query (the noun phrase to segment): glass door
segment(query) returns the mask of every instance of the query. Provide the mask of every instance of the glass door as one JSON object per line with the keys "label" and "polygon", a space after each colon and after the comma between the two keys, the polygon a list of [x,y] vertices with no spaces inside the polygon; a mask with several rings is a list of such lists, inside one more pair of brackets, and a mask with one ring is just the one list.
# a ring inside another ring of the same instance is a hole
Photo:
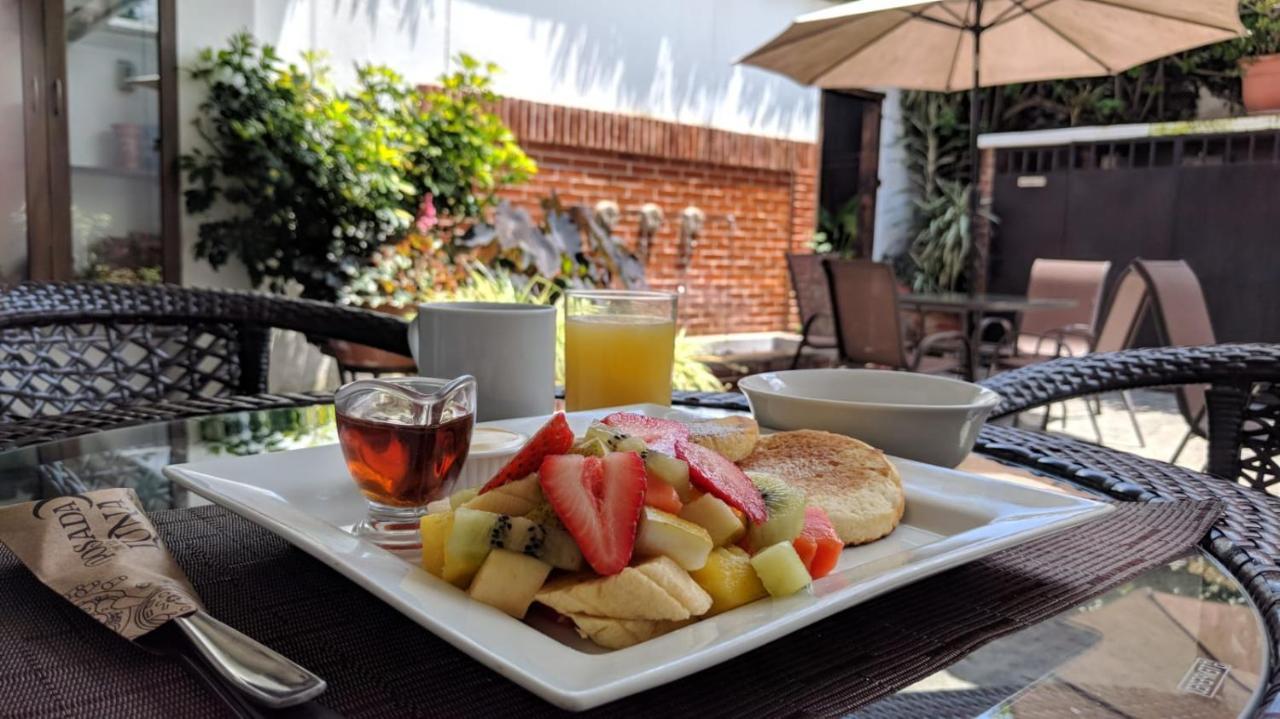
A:
{"label": "glass door", "polygon": [[19,0],[0,0],[0,49],[0,89],[0,284],[17,282],[27,278],[26,162],[24,128],[25,109],[23,89],[24,83],[21,59],[21,9]]}
{"label": "glass door", "polygon": [[26,279],[83,279],[128,282],[178,282],[179,263],[174,0],[0,0],[0,135],[0,283]]}
{"label": "glass door", "polygon": [[95,280],[159,282],[163,276],[163,264],[160,129],[159,8],[156,0],[132,1],[66,0],[64,28],[66,43],[66,95],[71,227],[71,267],[74,277]]}

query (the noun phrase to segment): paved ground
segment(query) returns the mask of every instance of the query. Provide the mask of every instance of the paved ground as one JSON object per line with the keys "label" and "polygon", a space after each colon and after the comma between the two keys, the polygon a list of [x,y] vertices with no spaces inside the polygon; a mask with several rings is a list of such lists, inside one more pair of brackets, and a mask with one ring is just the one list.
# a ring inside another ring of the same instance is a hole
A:
{"label": "paved ground", "polygon": [[[1119,394],[1106,395],[1102,400],[1102,412],[1098,419],[1103,445],[1168,462],[1188,428],[1178,410],[1175,395],[1171,392],[1152,390],[1139,390],[1132,393],[1138,423],[1145,441],[1145,446],[1139,442]],[[1088,417],[1086,404],[1082,399],[1065,402],[1066,416],[1065,428],[1062,419],[1064,405],[1053,406],[1049,430],[1094,442],[1098,441]],[[1206,460],[1206,441],[1193,436],[1176,464],[1198,470],[1202,469]],[[1022,426],[1038,427],[1043,415],[1041,411],[1024,413],[1021,420]]]}

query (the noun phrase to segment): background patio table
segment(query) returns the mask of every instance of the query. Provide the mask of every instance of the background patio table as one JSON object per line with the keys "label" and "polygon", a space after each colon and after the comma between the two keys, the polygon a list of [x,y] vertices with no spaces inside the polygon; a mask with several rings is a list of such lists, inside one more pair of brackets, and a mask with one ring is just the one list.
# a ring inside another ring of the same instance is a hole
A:
{"label": "background patio table", "polygon": [[[1268,583],[1243,583],[1231,574],[1244,551],[1231,528],[1211,534],[1201,549],[1151,571],[1087,604],[983,646],[946,669],[854,712],[853,716],[973,716],[987,711],[1025,716],[1059,716],[1066,706],[1085,706],[1111,716],[1166,716],[1170,705],[1196,698],[1194,716],[1231,717],[1250,711],[1258,700],[1269,701],[1276,691],[1270,654],[1275,644],[1271,618],[1275,593]],[[159,472],[163,465],[228,454],[252,454],[333,442],[332,406],[314,405],[305,407],[258,409],[109,430],[0,453],[0,502],[12,502],[105,486],[133,486],[152,511],[200,506],[206,502],[168,483]],[[983,432],[983,453],[972,455],[964,467],[971,471],[1078,492],[1092,492],[1128,499],[1213,496],[1226,500],[1228,515],[1256,499],[1250,491],[1191,472],[1072,441],[992,425]],[[1196,667],[1211,669],[1219,664],[1232,667],[1211,700],[1169,692],[1169,686]],[[675,399],[709,415],[746,408],[742,394],[678,394]],[[199,524],[215,527],[237,520],[219,507],[198,508]],[[41,668],[46,681],[73,681],[54,666]],[[840,714],[841,697],[832,695],[821,705]],[[21,656],[20,647],[3,647],[0,655]],[[330,581],[346,582],[335,574]]]}
{"label": "background patio table", "polygon": [[908,293],[899,295],[899,304],[911,306],[921,313],[927,310],[951,312],[961,316],[966,332],[970,337],[970,348],[965,377],[972,381],[976,376],[981,357],[981,345],[984,317],[994,313],[1019,313],[1043,310],[1074,308],[1079,302],[1072,299],[1033,299],[1025,296],[1001,294],[970,294],[958,292],[938,293]]}

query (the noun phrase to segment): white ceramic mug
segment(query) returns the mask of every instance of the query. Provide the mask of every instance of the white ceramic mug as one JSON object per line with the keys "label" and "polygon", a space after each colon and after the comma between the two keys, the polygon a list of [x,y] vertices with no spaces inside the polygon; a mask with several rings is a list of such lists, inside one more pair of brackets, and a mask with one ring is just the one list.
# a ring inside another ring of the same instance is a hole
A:
{"label": "white ceramic mug", "polygon": [[419,314],[409,326],[409,345],[420,375],[447,379],[469,373],[477,379],[477,419],[483,421],[548,414],[554,410],[556,310],[553,306],[478,302],[443,302],[419,305]]}

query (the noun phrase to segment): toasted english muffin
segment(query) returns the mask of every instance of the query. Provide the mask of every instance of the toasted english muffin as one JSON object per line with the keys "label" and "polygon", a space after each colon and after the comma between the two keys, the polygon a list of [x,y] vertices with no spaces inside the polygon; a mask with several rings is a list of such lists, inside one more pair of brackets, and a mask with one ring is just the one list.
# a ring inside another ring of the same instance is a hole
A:
{"label": "toasted english muffin", "polygon": [[739,463],[743,470],[772,474],[804,490],[809,501],[827,512],[838,534],[846,544],[860,544],[876,540],[892,532],[901,519],[906,504],[899,474],[881,451],[856,439],[817,430],[799,430],[760,436],[751,455]]}
{"label": "toasted english muffin", "polygon": [[751,454],[759,437],[758,424],[753,418],[741,415],[736,415],[720,418],[689,423],[690,439],[696,443],[717,452],[731,461],[738,462]]}

